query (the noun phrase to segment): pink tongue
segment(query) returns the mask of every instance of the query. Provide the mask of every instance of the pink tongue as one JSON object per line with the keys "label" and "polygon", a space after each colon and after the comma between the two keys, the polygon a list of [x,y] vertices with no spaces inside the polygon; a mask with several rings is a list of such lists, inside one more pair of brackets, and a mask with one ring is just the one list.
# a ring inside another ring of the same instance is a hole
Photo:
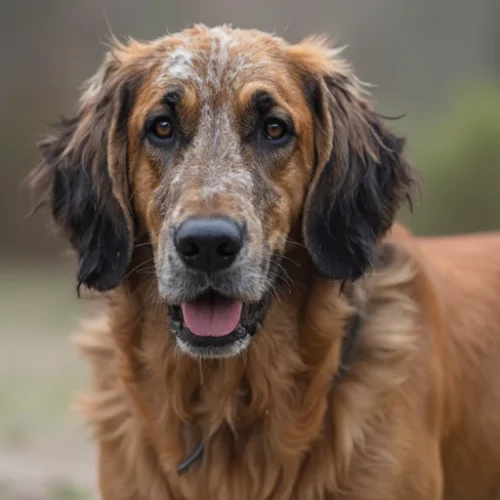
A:
{"label": "pink tongue", "polygon": [[193,301],[185,302],[181,304],[184,320],[187,326],[192,333],[198,336],[207,337],[221,337],[227,335],[235,330],[240,320],[242,308],[242,302],[215,295],[200,298]]}

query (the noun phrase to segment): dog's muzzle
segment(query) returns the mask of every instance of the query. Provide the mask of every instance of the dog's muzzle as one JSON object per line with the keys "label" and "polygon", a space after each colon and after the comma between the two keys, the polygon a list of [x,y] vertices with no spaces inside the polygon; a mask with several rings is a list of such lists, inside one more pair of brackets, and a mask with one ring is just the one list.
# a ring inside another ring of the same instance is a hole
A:
{"label": "dog's muzzle", "polygon": [[[182,222],[176,229],[173,235],[173,240],[180,267],[178,269],[179,282],[171,281],[170,290],[178,289],[181,293],[171,293],[169,311],[172,332],[176,335],[176,344],[185,352],[200,357],[228,357],[239,353],[249,345],[251,338],[261,327],[270,302],[270,288],[266,293],[265,288],[254,294],[255,299],[247,299],[251,284],[247,282],[241,264],[248,255],[248,238],[246,226],[227,216],[191,217]],[[275,268],[269,265],[266,280],[271,289],[274,280]]]}

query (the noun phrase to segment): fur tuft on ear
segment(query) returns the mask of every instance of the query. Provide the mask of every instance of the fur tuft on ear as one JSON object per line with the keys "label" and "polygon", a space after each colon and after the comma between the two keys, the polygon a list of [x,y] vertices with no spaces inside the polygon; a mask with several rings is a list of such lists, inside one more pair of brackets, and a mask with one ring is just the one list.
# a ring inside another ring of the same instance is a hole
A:
{"label": "fur tuft on ear", "polygon": [[78,115],[71,119],[61,119],[55,128],[54,133],[39,144],[44,161],[31,174],[30,182],[44,203],[49,204],[56,224],[62,229],[78,255],[78,286],[84,285],[101,292],[116,287],[125,276],[133,248],[134,234],[133,216],[130,207],[127,182],[127,121],[132,103],[133,91],[131,82],[121,77],[118,71],[119,61],[110,53],[98,72],[89,82],[86,91],[83,95]]}
{"label": "fur tuft on ear", "polygon": [[[111,184],[107,170],[107,165],[103,160],[96,172],[91,172],[87,165],[83,164],[83,151],[79,150],[71,154],[65,153],[70,140],[74,135],[78,126],[78,119],[60,121],[58,128],[59,134],[42,142],[40,146],[44,159],[41,170],[45,177],[45,183],[54,219],[64,231],[72,245],[78,251],[78,268],[77,277],[78,283],[99,291],[105,291],[118,285],[126,271],[129,258],[130,237],[129,230],[124,214],[116,198],[112,195]],[[94,184],[99,183],[99,195]]]}
{"label": "fur tuft on ear", "polygon": [[411,188],[418,178],[417,173],[403,156],[405,140],[390,132],[363,96],[361,86],[346,64],[341,59],[337,59],[338,52],[326,49],[323,41],[318,46],[308,41],[306,45],[295,51],[295,56],[300,55],[301,76],[304,82],[305,94],[314,117],[316,157],[317,161],[305,203],[302,229],[305,243],[316,267],[325,276],[343,281],[359,279],[373,264],[373,254],[377,242],[392,225],[399,207],[403,202],[410,202]]}

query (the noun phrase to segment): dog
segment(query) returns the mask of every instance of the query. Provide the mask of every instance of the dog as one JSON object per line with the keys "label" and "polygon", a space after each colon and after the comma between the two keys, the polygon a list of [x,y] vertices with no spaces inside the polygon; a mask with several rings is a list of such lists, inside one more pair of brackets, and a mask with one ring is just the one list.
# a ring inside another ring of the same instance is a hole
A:
{"label": "dog", "polygon": [[202,498],[225,500],[483,500],[500,494],[500,235],[493,233],[437,238],[418,238],[394,221],[399,207],[412,199],[421,177],[405,158],[405,139],[392,133],[374,109],[364,88],[340,53],[323,37],[310,37],[295,45],[261,31],[199,25],[150,42],[115,42],[96,74],[87,82],[76,117],[62,120],[40,144],[43,160],[30,177],[34,187],[78,257],[77,284],[104,294],[108,312],[84,329],[77,342],[92,366],[92,387],[78,399],[78,407],[93,429],[98,446],[99,487],[103,500],[192,500]]}

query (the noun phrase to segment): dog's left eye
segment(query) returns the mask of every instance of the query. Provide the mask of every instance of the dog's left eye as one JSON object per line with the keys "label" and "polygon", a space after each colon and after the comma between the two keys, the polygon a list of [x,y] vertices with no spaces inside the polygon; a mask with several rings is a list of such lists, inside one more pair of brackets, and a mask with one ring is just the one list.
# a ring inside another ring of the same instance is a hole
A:
{"label": "dog's left eye", "polygon": [[165,139],[171,137],[173,133],[173,129],[172,125],[168,119],[162,119],[155,121],[153,130],[152,130],[155,136],[160,139]]}
{"label": "dog's left eye", "polygon": [[172,140],[175,131],[173,121],[169,117],[165,116],[161,116],[156,118],[151,122],[147,128],[147,135],[149,140],[154,144],[160,146],[164,145]]}
{"label": "dog's left eye", "polygon": [[270,141],[278,141],[284,138],[288,133],[288,129],[287,125],[283,120],[276,118],[269,118],[264,122],[263,129],[263,134],[266,139]]}

